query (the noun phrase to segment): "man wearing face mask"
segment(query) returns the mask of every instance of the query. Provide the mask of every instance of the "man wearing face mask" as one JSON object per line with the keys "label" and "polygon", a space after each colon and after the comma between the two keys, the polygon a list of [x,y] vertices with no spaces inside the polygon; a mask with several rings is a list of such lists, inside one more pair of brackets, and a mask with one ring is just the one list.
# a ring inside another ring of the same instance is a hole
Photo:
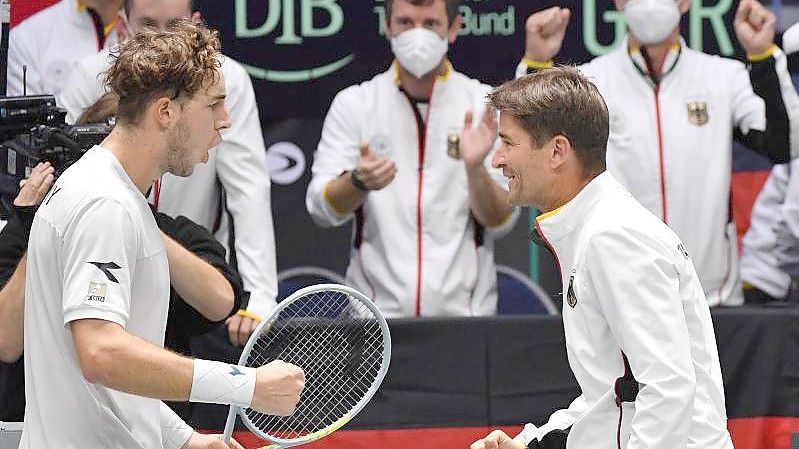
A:
{"label": "man wearing face mask", "polygon": [[490,88],[455,71],[446,57],[448,44],[454,43],[462,22],[458,14],[459,0],[386,0],[387,35],[396,60],[387,71],[366,82],[348,88],[336,95],[326,119],[312,169],[313,177],[306,195],[306,206],[313,219],[322,226],[339,226],[355,218],[347,282],[371,296],[387,316],[459,316],[488,315],[496,312],[496,275],[493,257],[493,238],[512,227],[517,214],[508,202],[506,185],[499,171],[489,166],[497,128],[495,112],[484,112],[485,99]]}
{"label": "man wearing face mask", "polygon": [[[742,0],[736,12],[734,26],[738,40],[748,55],[750,69],[738,61],[709,55],[689,49],[679,33],[679,20],[690,8],[690,0],[615,0],[616,8],[622,11],[629,26],[629,33],[619,48],[584,65],[579,68],[599,89],[608,104],[610,115],[610,134],[607,156],[608,169],[644,206],[663,220],[680,236],[692,257],[710,305],[739,305],[743,303],[735,229],[730,204],[732,153],[733,139],[781,164],[799,153],[799,100],[788,73],[785,54],[774,44],[775,16],[755,0]],[[525,57],[517,69],[517,76],[549,66],[561,47],[570,15],[570,10],[554,7],[534,14],[528,18]]]}

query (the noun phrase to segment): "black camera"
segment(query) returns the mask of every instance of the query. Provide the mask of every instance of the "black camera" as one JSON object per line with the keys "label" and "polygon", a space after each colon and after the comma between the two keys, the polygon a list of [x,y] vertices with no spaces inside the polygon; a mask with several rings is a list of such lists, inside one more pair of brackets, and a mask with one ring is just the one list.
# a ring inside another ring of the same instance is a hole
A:
{"label": "black camera", "polygon": [[81,125],[67,125],[65,121],[66,111],[57,107],[54,96],[50,95],[0,98],[0,157],[0,194],[7,205],[19,193],[19,181],[29,176],[33,168],[40,162],[50,162],[55,169],[55,176],[59,175],[93,146],[101,142],[110,132],[114,125],[113,119],[106,122]]}

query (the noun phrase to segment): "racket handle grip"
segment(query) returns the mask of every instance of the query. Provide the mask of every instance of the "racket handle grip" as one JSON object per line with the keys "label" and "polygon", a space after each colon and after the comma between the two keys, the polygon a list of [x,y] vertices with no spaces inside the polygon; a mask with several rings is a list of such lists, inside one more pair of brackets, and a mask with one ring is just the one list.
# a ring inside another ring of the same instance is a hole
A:
{"label": "racket handle grip", "polygon": [[239,407],[231,405],[229,409],[229,412],[227,417],[223,435],[223,441],[227,444],[229,444],[234,430],[236,417],[239,411]]}

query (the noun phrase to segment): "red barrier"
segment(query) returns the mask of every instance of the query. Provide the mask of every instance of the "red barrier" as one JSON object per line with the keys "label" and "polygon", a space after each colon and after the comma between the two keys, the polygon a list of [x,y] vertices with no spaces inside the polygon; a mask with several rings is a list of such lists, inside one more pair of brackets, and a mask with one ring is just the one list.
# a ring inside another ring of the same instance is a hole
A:
{"label": "red barrier", "polygon": [[[344,430],[336,432],[320,441],[302,446],[308,449],[404,449],[410,448],[419,449],[467,449],[472,442],[484,436],[495,428],[483,427],[451,427],[445,428],[375,430]],[[728,420],[728,427],[736,449],[791,449],[791,433],[799,433],[799,418],[783,417],[767,417],[765,418],[738,418]],[[235,434],[235,438],[248,449],[260,448],[268,443],[255,437],[249,432],[242,431]],[[521,431],[521,426],[497,427],[512,436]]]}

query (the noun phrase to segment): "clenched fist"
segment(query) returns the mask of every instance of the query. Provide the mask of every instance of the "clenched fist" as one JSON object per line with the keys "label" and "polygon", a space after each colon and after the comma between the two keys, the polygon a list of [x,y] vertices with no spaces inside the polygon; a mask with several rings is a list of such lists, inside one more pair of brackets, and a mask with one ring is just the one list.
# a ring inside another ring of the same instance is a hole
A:
{"label": "clenched fist", "polygon": [[526,31],[526,37],[525,58],[542,62],[551,60],[557,55],[561,48],[565,36],[565,32],[570,18],[570,11],[568,8],[553,7],[537,12],[528,17],[525,27]]}
{"label": "clenched fist", "polygon": [[742,0],[739,4],[734,20],[734,27],[736,34],[738,40],[747,53],[751,55],[762,54],[768,51],[774,43],[776,20],[775,14],[765,8],[762,4],[755,0]]}
{"label": "clenched fist", "polygon": [[290,416],[295,409],[305,385],[305,375],[301,368],[279,360],[275,360],[258,368],[256,372],[256,385],[250,408],[265,414],[284,416]]}

